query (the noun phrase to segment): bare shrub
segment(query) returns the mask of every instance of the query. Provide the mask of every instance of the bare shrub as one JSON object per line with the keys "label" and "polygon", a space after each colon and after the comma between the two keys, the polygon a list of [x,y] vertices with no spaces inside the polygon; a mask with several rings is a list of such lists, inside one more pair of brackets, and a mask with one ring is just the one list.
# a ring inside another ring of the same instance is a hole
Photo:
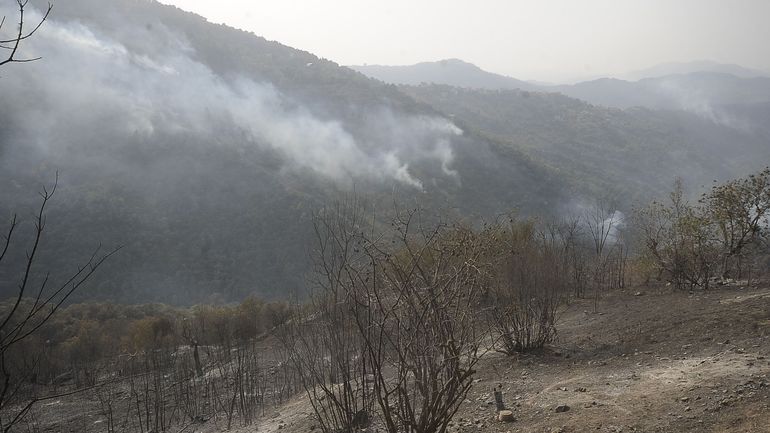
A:
{"label": "bare shrub", "polygon": [[371,407],[376,401],[380,420],[388,432],[444,432],[471,387],[475,366],[480,357],[476,322],[478,302],[489,267],[484,260],[488,253],[486,243],[469,228],[441,223],[427,223],[418,210],[397,211],[386,232],[378,234],[375,223],[366,223],[360,202],[352,200],[326,210],[314,219],[319,245],[317,257],[319,293],[311,309],[293,319],[293,357],[324,431],[349,431],[369,424]]}
{"label": "bare shrub", "polygon": [[510,354],[541,348],[552,341],[556,336],[556,319],[560,304],[569,291],[569,282],[570,276],[568,270],[570,252],[544,236],[538,236],[534,221],[523,221],[511,220],[509,227],[499,226],[489,231],[488,238],[498,246],[494,249],[499,252],[495,265],[495,276],[492,287],[488,319],[501,344],[500,351]]}
{"label": "bare shrub", "polygon": [[477,310],[489,269],[486,259],[488,245],[470,229],[461,226],[426,222],[418,210],[398,212],[391,225],[393,230],[389,236],[375,238],[365,237],[360,244],[369,262],[359,272],[358,283],[351,291],[358,329],[365,342],[374,381],[374,390],[386,430],[391,433],[402,432],[432,433],[445,431],[472,386],[475,367],[480,358],[480,340],[478,332]]}
{"label": "bare shrub", "polygon": [[297,308],[292,320],[284,329],[283,340],[291,360],[299,374],[304,388],[323,432],[351,432],[368,424],[374,400],[367,386],[367,353],[350,308],[350,292],[358,282],[360,264],[363,257],[360,248],[363,214],[362,208],[357,200],[353,199],[320,212],[314,220],[318,249],[315,259],[316,276],[315,285],[316,292],[310,306]]}

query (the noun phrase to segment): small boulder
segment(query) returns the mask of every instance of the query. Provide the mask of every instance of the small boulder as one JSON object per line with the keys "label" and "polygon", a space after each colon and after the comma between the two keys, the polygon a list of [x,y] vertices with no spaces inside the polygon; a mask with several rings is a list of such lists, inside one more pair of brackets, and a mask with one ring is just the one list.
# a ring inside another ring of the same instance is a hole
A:
{"label": "small boulder", "polygon": [[556,407],[555,411],[558,413],[562,413],[566,412],[570,410],[570,407],[567,405],[560,405]]}
{"label": "small boulder", "polygon": [[514,422],[515,418],[512,411],[508,410],[503,410],[498,413],[498,421],[503,422]]}

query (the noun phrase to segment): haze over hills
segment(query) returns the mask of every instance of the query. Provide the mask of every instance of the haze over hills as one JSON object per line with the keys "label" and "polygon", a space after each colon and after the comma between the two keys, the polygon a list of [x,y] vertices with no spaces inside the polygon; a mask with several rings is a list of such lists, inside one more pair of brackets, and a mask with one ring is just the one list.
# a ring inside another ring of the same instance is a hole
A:
{"label": "haze over hills", "polygon": [[770,101],[770,77],[741,78],[730,74],[711,72],[693,72],[686,74],[676,74],[653,78],[647,78],[636,81],[627,81],[607,78],[565,86],[555,86],[548,89],[595,104],[612,107],[625,108],[637,106],[658,109],[670,109],[694,112],[710,118],[716,118],[715,108],[726,105],[763,103]]}
{"label": "haze over hills", "polygon": [[729,111],[726,106],[761,104],[770,102],[770,78],[760,72],[734,65],[704,61],[662,64],[642,71],[630,73],[629,77],[638,77],[631,81],[615,78],[603,78],[566,85],[535,84],[488,72],[463,61],[453,59],[436,62],[422,63],[410,66],[353,66],[352,68],[369,76],[389,83],[405,85],[435,84],[474,89],[518,89],[545,92],[556,92],[597,105],[619,108],[642,107],[654,109],[677,110],[690,112],[712,121],[743,128],[759,126],[749,125]]}
{"label": "haze over hills", "polygon": [[[534,91],[547,89],[484,71],[461,61],[423,64],[411,82],[451,80],[452,85],[392,86],[331,62],[246,32],[206,22],[202,17],[151,1],[121,0],[71,0],[57,3],[53,17],[27,48],[44,60],[4,70],[0,82],[0,144],[0,185],[0,215],[28,214],[37,202],[36,191],[61,171],[61,186],[52,208],[43,269],[66,270],[95,245],[126,245],[112,267],[95,278],[91,299],[159,301],[186,304],[205,299],[239,299],[249,293],[284,297],[302,288],[312,267],[307,248],[314,242],[310,216],[324,205],[354,192],[365,196],[380,209],[387,209],[395,200],[476,222],[517,208],[521,214],[562,214],[600,196],[613,196],[620,205],[630,206],[634,199],[662,194],[675,176],[684,176],[694,185],[719,177],[742,175],[768,159],[766,130],[742,130],[683,112],[606,109],[560,95]],[[762,119],[764,113],[740,106],[753,119]],[[621,88],[608,94],[624,101],[630,98]],[[736,79],[735,89],[743,90],[744,80]]]}
{"label": "haze over hills", "polygon": [[418,85],[423,83],[448,85],[467,88],[494,89],[522,89],[533,90],[538,86],[506,76],[485,71],[473,64],[457,59],[446,59],[434,62],[425,62],[407,66],[388,66],[374,65],[350,66],[350,68],[371,77],[387,83],[410,85]]}
{"label": "haze over hills", "polygon": [[704,60],[684,62],[672,62],[659,64],[648,68],[623,74],[617,78],[633,81],[640,80],[646,78],[653,78],[671,75],[705,72],[733,75],[737,77],[744,78],[769,77],[770,73],[766,71],[761,71],[748,68],[734,64],[728,64]]}
{"label": "haze over hills", "polygon": [[[766,127],[738,128],[709,120],[699,114],[682,111],[665,111],[636,108],[623,110],[592,105],[557,93],[532,92],[513,90],[464,89],[439,85],[400,87],[406,93],[446,114],[467,130],[472,130],[512,147],[524,149],[527,154],[578,183],[591,179],[591,186],[597,196],[613,191],[628,199],[630,195],[662,195],[671,185],[671,173],[680,176],[692,187],[705,184],[712,178],[726,179],[743,170],[760,170],[770,159],[770,135]],[[759,119],[767,117],[767,105],[762,112],[758,106],[746,110],[759,115],[751,120],[746,113],[733,112],[736,118],[762,125]]]}

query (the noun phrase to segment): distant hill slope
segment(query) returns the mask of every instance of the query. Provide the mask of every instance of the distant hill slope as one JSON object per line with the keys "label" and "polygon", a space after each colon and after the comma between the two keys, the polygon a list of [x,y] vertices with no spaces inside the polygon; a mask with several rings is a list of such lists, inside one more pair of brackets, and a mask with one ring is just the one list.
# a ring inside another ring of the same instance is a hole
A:
{"label": "distant hill slope", "polygon": [[[590,184],[596,195],[618,193],[625,200],[666,192],[675,177],[682,176],[692,188],[707,184],[714,179],[723,179],[760,169],[770,161],[770,135],[766,128],[747,131],[727,126],[681,111],[660,111],[641,108],[623,110],[596,106],[558,94],[507,90],[473,90],[434,85],[402,87],[404,92],[448,115],[465,128],[516,148],[523,149],[537,160],[556,170],[576,183]],[[751,107],[750,113],[759,113],[760,107]],[[740,110],[737,106],[733,111],[738,116]]]}
{"label": "distant hill slope", "polygon": [[659,64],[652,67],[624,74],[620,77],[626,80],[635,81],[647,78],[654,78],[672,75],[689,74],[702,72],[727,74],[742,78],[747,78],[766,77],[770,76],[767,72],[750,69],[736,64],[727,64],[711,61],[699,60],[701,61],[683,62],[672,62]]}
{"label": "distant hill slope", "polygon": [[729,65],[703,61],[699,62],[665,64],[631,74],[640,78],[637,82],[611,78],[605,78],[568,85],[539,85],[488,72],[472,64],[456,59],[435,62],[426,62],[408,66],[351,66],[351,68],[373,78],[389,83],[403,85],[437,84],[470,89],[503,90],[515,89],[548,92],[558,92],[593,104],[619,108],[642,107],[659,109],[687,111],[715,121],[721,121],[724,114],[720,107],[727,105],[764,103],[770,101],[770,78],[737,65]]}
{"label": "distant hill slope", "polygon": [[350,66],[350,68],[376,79],[387,83],[409,85],[418,85],[423,83],[451,85],[457,87],[487,89],[518,89],[531,90],[538,87],[529,83],[509,77],[485,71],[474,65],[458,59],[448,59],[434,62],[426,62],[405,66],[382,66],[376,65]]}
{"label": "distant hill slope", "polygon": [[622,108],[637,106],[658,109],[671,109],[687,111],[706,116],[713,116],[714,109],[724,105],[741,104],[752,104],[770,102],[770,77],[742,78],[730,74],[711,72],[695,72],[639,80],[634,82],[607,78],[570,85],[554,86],[547,89],[599,105]]}

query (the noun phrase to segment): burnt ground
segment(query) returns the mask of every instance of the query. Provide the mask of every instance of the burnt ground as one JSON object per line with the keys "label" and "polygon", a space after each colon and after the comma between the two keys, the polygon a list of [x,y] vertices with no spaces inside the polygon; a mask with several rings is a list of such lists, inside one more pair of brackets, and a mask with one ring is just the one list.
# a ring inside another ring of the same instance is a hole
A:
{"label": "burnt ground", "polygon": [[[574,301],[564,309],[559,322],[559,339],[554,345],[538,353],[510,357],[494,352],[487,353],[479,364],[476,383],[454,420],[449,432],[571,433],[576,432],[705,432],[770,433],[770,286],[747,288],[733,285],[721,287],[705,292],[674,292],[667,288],[620,291],[606,294],[595,306],[592,299]],[[84,409],[99,404],[94,395],[82,394],[77,397],[47,402],[35,410],[35,431],[107,432],[103,417],[98,411]],[[302,395],[271,411],[255,425],[230,430],[239,433],[256,432],[304,433],[317,430],[307,399]],[[496,422],[492,391],[497,385],[503,388],[505,405],[515,413],[516,421],[509,423]],[[226,423],[220,416],[205,423],[185,426],[180,433],[225,431]],[[569,406],[567,412],[557,412],[556,407]]]}
{"label": "burnt ground", "polygon": [[[481,361],[475,385],[453,422],[451,432],[537,432],[554,433],[589,432],[770,432],[770,288],[745,288],[738,286],[725,286],[705,292],[673,292],[665,288],[657,290],[641,289],[611,293],[599,301],[595,312],[593,300],[579,300],[566,307],[559,322],[560,336],[555,345],[540,353],[511,357],[491,352]],[[310,432],[314,424],[306,402],[300,397],[262,420],[257,431]],[[501,384],[505,402],[516,418],[515,423],[496,422],[492,390]],[[556,406],[569,405],[567,412],[556,412]],[[253,427],[241,431],[255,431]]]}

